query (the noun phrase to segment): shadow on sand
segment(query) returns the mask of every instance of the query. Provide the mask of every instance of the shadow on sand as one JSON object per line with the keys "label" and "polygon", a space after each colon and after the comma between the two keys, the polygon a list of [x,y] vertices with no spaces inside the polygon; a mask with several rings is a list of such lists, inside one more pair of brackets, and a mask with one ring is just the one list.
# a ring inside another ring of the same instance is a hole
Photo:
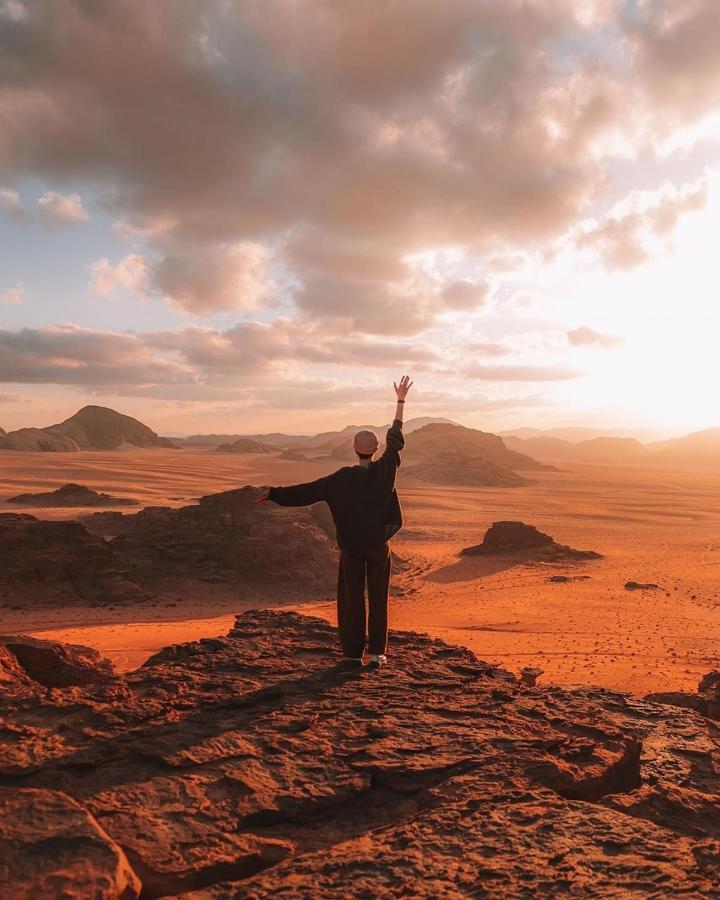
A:
{"label": "shadow on sand", "polygon": [[532,553],[507,553],[490,556],[462,556],[454,563],[443,567],[425,576],[426,581],[443,584],[480,579],[534,560]]}

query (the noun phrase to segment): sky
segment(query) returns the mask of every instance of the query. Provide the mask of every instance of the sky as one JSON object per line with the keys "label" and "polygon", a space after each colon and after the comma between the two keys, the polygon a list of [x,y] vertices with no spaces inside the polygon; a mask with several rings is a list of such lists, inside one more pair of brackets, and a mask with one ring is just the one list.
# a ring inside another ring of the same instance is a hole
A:
{"label": "sky", "polygon": [[0,425],[7,429],[58,422],[88,403],[114,407],[165,433],[312,432],[391,419],[394,381],[407,371],[414,380],[405,415],[443,416],[483,430],[580,425],[659,437],[718,426],[720,291],[720,2],[704,0],[231,0],[0,0]]}

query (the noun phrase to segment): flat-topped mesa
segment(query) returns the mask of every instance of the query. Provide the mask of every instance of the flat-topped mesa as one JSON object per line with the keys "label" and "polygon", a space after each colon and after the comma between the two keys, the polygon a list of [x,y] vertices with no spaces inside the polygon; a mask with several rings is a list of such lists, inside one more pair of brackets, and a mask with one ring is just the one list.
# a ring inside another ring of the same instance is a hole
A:
{"label": "flat-topped mesa", "polygon": [[586,560],[603,558],[601,554],[590,550],[578,550],[556,543],[551,536],[540,531],[534,526],[518,521],[505,520],[494,522],[485,534],[482,543],[465,548],[459,552],[463,555],[488,555],[506,553],[525,553],[543,561]]}
{"label": "flat-topped mesa", "polygon": [[68,483],[53,491],[34,493],[25,493],[7,498],[7,504],[46,508],[53,507],[61,508],[74,507],[109,506],[139,506],[139,501],[130,498],[116,497],[90,489],[86,486],[73,483]]}
{"label": "flat-topped mesa", "polygon": [[664,706],[597,688],[572,690],[526,684],[463,649],[417,633],[390,631],[390,664],[377,672],[347,671],[337,665],[337,632],[325,621],[292,613],[254,610],[239,616],[230,634],[163,649],[133,673],[57,689],[33,680],[37,672],[0,642],[0,707],[5,725],[0,737],[0,835],[0,880],[15,900],[37,898],[54,878],[69,896],[233,898],[269,898],[286,893],[307,900],[320,896],[484,896],[494,900],[514,896],[549,896],[560,883],[566,892],[604,897],[664,888],[698,898],[717,896],[720,774],[720,739],[715,725],[692,711]]}

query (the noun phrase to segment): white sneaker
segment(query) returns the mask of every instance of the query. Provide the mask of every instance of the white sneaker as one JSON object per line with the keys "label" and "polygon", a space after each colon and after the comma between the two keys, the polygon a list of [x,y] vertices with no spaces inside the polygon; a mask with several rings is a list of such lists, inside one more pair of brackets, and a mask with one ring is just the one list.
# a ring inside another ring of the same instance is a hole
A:
{"label": "white sneaker", "polygon": [[368,668],[377,669],[384,665],[387,661],[387,656],[384,654],[370,654],[369,659]]}

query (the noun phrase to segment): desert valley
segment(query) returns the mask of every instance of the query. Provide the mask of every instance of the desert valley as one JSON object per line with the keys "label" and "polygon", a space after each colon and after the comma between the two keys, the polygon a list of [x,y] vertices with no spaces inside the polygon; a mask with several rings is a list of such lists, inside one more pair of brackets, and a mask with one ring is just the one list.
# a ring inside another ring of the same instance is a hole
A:
{"label": "desert valley", "polygon": [[350,871],[359,896],[553,896],[563,884],[584,896],[663,896],[669,882],[687,896],[712,897],[720,881],[720,817],[717,812],[720,694],[717,654],[720,619],[719,473],[709,464],[705,436],[700,460],[578,460],[587,450],[577,443],[564,459],[529,457],[524,443],[444,421],[410,420],[398,483],[406,525],[393,542],[389,661],[378,673],[339,668],[334,594],[337,556],[333,524],[326,503],[300,509],[256,504],[257,486],[311,480],[348,462],[348,430],[314,436],[230,435],[171,440],[110,409],[88,406],[59,427],[3,436],[0,527],[0,878],[13,897],[189,898],[196,899],[345,896]]}
{"label": "desert valley", "polygon": [[[561,684],[590,683],[632,692],[689,689],[718,662],[720,627],[720,470],[710,453],[716,433],[650,447],[605,437],[572,444],[557,439],[498,437],[449,422],[408,422],[407,450],[397,479],[406,524],[392,544],[395,559],[390,616],[391,629],[421,631],[470,648],[481,657],[517,672],[526,666],[543,669],[543,680]],[[79,419],[92,420],[91,436],[65,452],[0,451],[1,523],[31,515],[43,522],[78,522],[77,529],[114,550],[113,566],[124,574],[85,591],[76,585],[97,577],[85,550],[79,549],[68,574],[54,576],[42,571],[42,559],[51,554],[52,532],[34,538],[33,559],[23,544],[24,570],[0,574],[0,618],[3,633],[23,633],[96,647],[122,670],[133,668],[167,644],[225,633],[239,610],[262,607],[292,609],[335,621],[334,534],[325,503],[308,510],[243,507],[242,487],[310,481],[351,461],[351,445],[343,432],[309,436],[211,436],[172,441],[100,408],[86,408]],[[462,553],[482,540],[493,521],[520,521],[575,549],[596,551],[598,559],[538,558],[532,547],[481,555]],[[239,490],[216,508],[208,522],[236,508],[238,518],[229,548],[221,549],[218,534],[194,557],[183,541],[192,541],[196,526],[181,519],[183,507],[202,508],[199,498]],[[72,482],[106,497],[66,496],[52,494]],[[281,553],[274,530],[298,526],[299,539],[284,539]],[[6,523],[0,542],[8,549],[14,539]],[[152,558],[143,543],[159,551]]]}

